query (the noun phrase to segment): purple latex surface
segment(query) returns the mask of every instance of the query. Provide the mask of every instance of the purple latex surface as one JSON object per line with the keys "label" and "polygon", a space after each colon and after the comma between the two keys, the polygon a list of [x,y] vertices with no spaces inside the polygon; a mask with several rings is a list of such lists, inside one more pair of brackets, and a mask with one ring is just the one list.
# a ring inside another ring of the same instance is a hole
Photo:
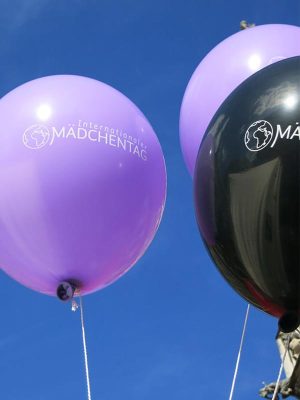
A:
{"label": "purple latex surface", "polygon": [[248,77],[262,68],[282,59],[300,55],[300,27],[280,24],[269,24],[247,29],[231,36],[220,43],[203,59],[193,74],[185,92],[180,113],[180,139],[183,155],[189,172],[193,176],[197,156],[201,141],[210,122],[219,107],[231,92]]}
{"label": "purple latex surface", "polygon": [[77,76],[59,75],[38,79],[24,84],[3,97],[0,102],[0,188],[0,265],[5,272],[25,286],[46,294],[54,295],[60,281],[71,280],[79,284],[83,294],[95,291],[113,282],[134,265],[143,254],[154,237],[162,216],[166,194],[166,172],[162,150],[153,129],[141,111],[125,96],[111,87],[96,80]]}

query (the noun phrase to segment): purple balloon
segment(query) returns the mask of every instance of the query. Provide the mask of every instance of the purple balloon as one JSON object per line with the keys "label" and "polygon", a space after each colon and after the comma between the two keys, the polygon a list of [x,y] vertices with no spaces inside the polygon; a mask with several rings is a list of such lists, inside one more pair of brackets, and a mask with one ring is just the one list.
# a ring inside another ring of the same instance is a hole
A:
{"label": "purple balloon", "polygon": [[141,112],[128,98],[108,85],[92,79],[77,76],[59,75],[46,77],[29,82],[13,90],[0,100],[1,129],[0,134],[0,264],[5,272],[27,287],[49,295],[55,295],[58,285],[64,281],[75,283],[83,295],[102,288],[116,280],[135,264],[150,244],[158,228],[164,208],[166,193],[166,172],[163,154],[158,140],[150,124]]}
{"label": "purple balloon", "polygon": [[270,24],[247,29],[231,36],[215,47],[203,60],[199,65],[192,76],[185,92],[180,113],[180,142],[185,161],[189,172],[193,176],[198,151],[204,134],[212,118],[221,104],[232,91],[249,76],[266,66],[282,59],[300,55],[300,28],[295,26],[276,24]]}

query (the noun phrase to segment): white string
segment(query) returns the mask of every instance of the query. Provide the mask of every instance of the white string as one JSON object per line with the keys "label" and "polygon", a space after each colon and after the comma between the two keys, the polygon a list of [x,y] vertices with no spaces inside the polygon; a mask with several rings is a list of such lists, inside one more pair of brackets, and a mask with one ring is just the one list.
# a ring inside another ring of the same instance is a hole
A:
{"label": "white string", "polygon": [[282,373],[284,365],[284,363],[288,350],[290,339],[290,333],[287,337],[286,346],[284,354],[282,358],[281,365],[280,367],[278,376],[276,384],[273,395],[272,400],[276,400],[277,396],[277,393],[279,388],[280,380]]}
{"label": "white string", "polygon": [[245,317],[242,334],[240,343],[239,350],[236,363],[234,375],[233,379],[230,393],[229,398],[229,400],[232,400],[233,394],[235,387],[236,379],[239,367],[241,354],[243,346],[246,329],[248,318],[250,308],[250,304],[248,303],[246,312]]}
{"label": "white string", "polygon": [[88,360],[87,348],[86,343],[85,328],[84,324],[83,305],[82,298],[80,294],[79,293],[80,305],[81,324],[82,330],[82,336],[84,352],[85,369],[86,377],[87,388],[88,400],[91,400],[90,381],[89,375]]}

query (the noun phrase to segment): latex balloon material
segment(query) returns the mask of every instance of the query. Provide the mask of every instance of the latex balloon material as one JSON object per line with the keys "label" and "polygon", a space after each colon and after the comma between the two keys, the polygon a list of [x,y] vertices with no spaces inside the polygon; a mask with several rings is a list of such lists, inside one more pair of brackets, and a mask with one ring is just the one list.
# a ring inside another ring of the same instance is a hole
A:
{"label": "latex balloon material", "polygon": [[282,59],[300,55],[300,28],[295,26],[276,24],[258,26],[241,31],[229,37],[216,46],[203,60],[199,65],[192,76],[185,92],[181,108],[180,119],[180,141],[185,162],[190,173],[193,176],[197,156],[200,144],[207,128],[216,111],[226,98],[237,86],[254,73],[267,66]]}
{"label": "latex balloon material", "polygon": [[294,57],[274,64],[262,70],[246,80],[230,95],[220,108],[211,123],[203,140],[197,160],[194,183],[196,215],[200,230],[211,255],[220,271],[230,284],[248,301],[269,313],[279,317],[288,312],[299,315],[300,307],[300,261],[299,257],[300,229],[300,57]]}
{"label": "latex balloon material", "polygon": [[150,124],[138,108],[125,96],[106,84],[85,77],[61,75],[41,78],[22,85],[5,96],[0,102],[0,187],[0,265],[5,272],[25,286],[46,294],[55,295],[60,282],[71,282],[84,294],[97,290],[116,280],[135,264],[150,244],[158,228],[164,207],[166,192],[166,173],[163,155],[159,142]]}
{"label": "latex balloon material", "polygon": [[294,331],[299,327],[300,323],[299,315],[297,313],[293,313],[289,312],[285,314],[279,319],[278,325],[279,329],[279,330],[285,333],[290,333]]}
{"label": "latex balloon material", "polygon": [[75,290],[77,288],[70,283],[68,282],[63,282],[61,283],[60,283],[57,289],[57,293],[56,293],[58,298],[63,301],[67,301],[71,300],[74,296]]}

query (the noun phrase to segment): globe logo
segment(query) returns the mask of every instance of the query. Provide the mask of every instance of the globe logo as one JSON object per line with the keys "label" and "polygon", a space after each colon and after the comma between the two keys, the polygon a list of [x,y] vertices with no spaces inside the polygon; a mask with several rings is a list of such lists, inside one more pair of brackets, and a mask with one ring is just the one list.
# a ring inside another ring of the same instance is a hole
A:
{"label": "globe logo", "polygon": [[246,147],[251,151],[255,152],[261,150],[267,146],[271,142],[273,135],[273,129],[272,125],[268,122],[264,120],[259,120],[250,125],[246,132],[244,139]]}
{"label": "globe logo", "polygon": [[23,142],[26,147],[30,149],[39,149],[45,146],[48,142],[50,137],[50,133],[48,128],[46,126],[40,125],[33,125],[27,129],[26,130],[23,135]]}

